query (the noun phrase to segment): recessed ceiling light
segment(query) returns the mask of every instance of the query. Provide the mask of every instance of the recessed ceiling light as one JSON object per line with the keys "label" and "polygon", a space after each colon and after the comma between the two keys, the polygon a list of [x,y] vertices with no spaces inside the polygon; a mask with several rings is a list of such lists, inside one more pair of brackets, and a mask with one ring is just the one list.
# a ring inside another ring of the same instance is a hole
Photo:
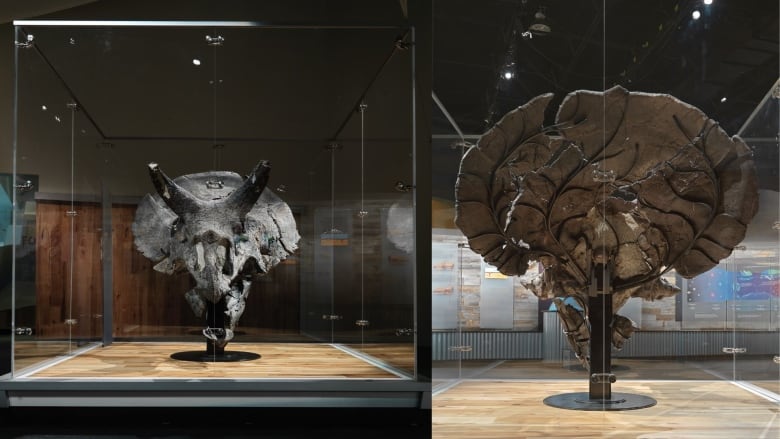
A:
{"label": "recessed ceiling light", "polygon": [[46,111],[47,110],[47,106],[46,105],[42,105],[41,107],[42,111]]}
{"label": "recessed ceiling light", "polygon": [[54,118],[57,122],[61,122],[61,120],[59,116],[57,115],[55,115]]}
{"label": "recessed ceiling light", "polygon": [[201,64],[201,61],[198,59],[193,59],[192,61],[193,65],[198,66],[202,65]]}
{"label": "recessed ceiling light", "polygon": [[720,101],[722,103],[727,101],[727,96],[726,98],[725,96],[721,98]]}
{"label": "recessed ceiling light", "polygon": [[508,79],[506,80],[512,79],[514,75],[513,72],[509,71],[505,71],[503,74],[504,79]]}
{"label": "recessed ceiling light", "polygon": [[713,2],[713,0],[705,0],[702,2],[706,5],[711,5]]}
{"label": "recessed ceiling light", "polygon": [[700,11],[696,10],[695,9],[692,13],[692,17],[694,20],[698,20],[701,16],[701,15]]}

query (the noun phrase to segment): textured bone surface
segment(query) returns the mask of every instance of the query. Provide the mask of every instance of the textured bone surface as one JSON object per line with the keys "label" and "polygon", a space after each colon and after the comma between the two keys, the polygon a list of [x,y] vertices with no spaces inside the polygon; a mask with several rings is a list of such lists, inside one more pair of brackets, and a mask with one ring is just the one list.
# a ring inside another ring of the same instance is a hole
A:
{"label": "textured bone surface", "polygon": [[153,163],[149,165],[149,171],[157,193],[144,196],[138,207],[132,228],[136,248],[155,263],[155,270],[170,274],[187,270],[196,281],[196,286],[184,296],[196,315],[204,317],[208,308],[224,303],[224,309],[219,308],[215,311],[224,314],[224,327],[215,328],[207,327],[203,334],[222,349],[232,337],[233,331],[243,311],[253,278],[264,274],[296,251],[299,238],[294,218],[288,205],[266,187],[270,171],[270,163],[260,162],[245,179],[234,172],[209,172],[185,175],[171,180]]}
{"label": "textured bone surface", "polygon": [[[506,115],[464,154],[456,186],[456,223],[469,240],[470,248],[506,275],[524,275],[530,260],[540,261],[545,269],[539,278],[526,284],[539,297],[579,296],[586,304],[591,268],[598,263],[612,266],[613,308],[616,312],[631,296],[653,301],[676,294],[679,290],[660,277],[672,269],[687,279],[708,271],[729,255],[745,236],[746,228],[758,209],[758,188],[751,151],[740,138],[730,136],[698,109],[668,95],[630,92],[618,86],[605,92],[577,91],[567,95],[558,109],[554,129],[543,129],[544,113],[553,96],[541,95]],[[614,338],[620,345],[631,332],[625,324]]]}

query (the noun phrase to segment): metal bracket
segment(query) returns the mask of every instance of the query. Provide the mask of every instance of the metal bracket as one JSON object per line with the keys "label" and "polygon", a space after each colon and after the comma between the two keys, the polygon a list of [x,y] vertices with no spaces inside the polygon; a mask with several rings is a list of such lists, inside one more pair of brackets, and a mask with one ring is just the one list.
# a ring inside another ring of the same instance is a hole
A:
{"label": "metal bracket", "polygon": [[724,347],[723,346],[722,351],[722,352],[730,354],[746,353],[748,349],[744,348]]}
{"label": "metal bracket", "polygon": [[77,211],[73,210],[69,210],[71,211],[66,211],[66,216],[70,216],[73,217],[77,216]]}
{"label": "metal bracket", "polygon": [[402,37],[398,37],[395,41],[395,48],[402,51],[408,50],[411,47],[412,43],[404,41]]}
{"label": "metal bracket", "polygon": [[773,357],[773,362],[777,364],[780,364],[780,355],[777,355]]}
{"label": "metal bracket", "polygon": [[395,334],[397,336],[409,336],[414,335],[416,331],[414,329],[408,328],[400,328],[396,329]]}
{"label": "metal bracket", "polygon": [[616,383],[616,376],[611,373],[593,373],[590,378],[592,383]]}
{"label": "metal bracket", "polygon": [[472,350],[472,346],[464,345],[462,346],[452,346],[448,349],[452,352],[471,352]]}
{"label": "metal bracket", "polygon": [[22,42],[15,41],[15,46],[17,47],[24,48],[28,48],[32,47],[34,38],[34,35],[30,34],[29,33],[26,37],[26,41]]}
{"label": "metal bracket", "polygon": [[32,328],[26,327],[17,327],[14,331],[16,335],[32,335],[33,332]]}
{"label": "metal bracket", "polygon": [[33,189],[34,187],[31,181],[27,180],[24,184],[18,185],[14,185],[14,188],[18,189],[20,193],[24,193],[29,191]]}
{"label": "metal bracket", "polygon": [[402,181],[397,181],[395,185],[395,189],[400,192],[408,192],[411,190],[416,188],[412,185],[408,185]]}
{"label": "metal bracket", "polygon": [[207,188],[212,189],[221,189],[225,186],[224,185],[223,181],[219,180],[207,180],[205,183]]}
{"label": "metal bracket", "polygon": [[369,326],[369,321],[367,320],[358,320],[354,323],[358,326],[364,327]]}
{"label": "metal bracket", "polygon": [[79,107],[77,103],[75,102],[70,102],[66,103],[66,108],[73,110],[78,111]]}
{"label": "metal bracket", "polygon": [[611,183],[615,181],[616,177],[614,170],[608,170],[606,171],[598,169],[594,169],[592,175],[593,180],[600,183]]}
{"label": "metal bracket", "polygon": [[78,322],[78,320],[76,319],[66,319],[64,322],[65,325],[72,326],[76,325]]}
{"label": "metal bracket", "polygon": [[343,317],[339,315],[323,315],[322,318],[324,320],[332,320],[330,321],[337,320],[341,320]]}
{"label": "metal bracket", "polygon": [[206,41],[208,45],[213,46],[222,46],[225,40],[224,37],[218,35],[218,36],[214,37],[207,35],[206,37]]}

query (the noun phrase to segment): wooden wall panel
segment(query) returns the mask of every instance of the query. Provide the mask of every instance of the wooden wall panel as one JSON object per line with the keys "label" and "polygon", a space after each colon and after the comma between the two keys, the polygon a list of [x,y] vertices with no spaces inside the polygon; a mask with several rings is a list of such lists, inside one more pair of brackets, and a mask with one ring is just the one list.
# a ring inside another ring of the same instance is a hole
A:
{"label": "wooden wall panel", "polygon": [[194,286],[194,282],[188,274],[167,275],[153,270],[154,263],[137,251],[133,243],[132,226],[137,205],[114,205],[112,209],[113,270],[114,312],[114,337],[150,336],[170,334],[181,335],[187,326],[202,326],[201,322],[193,313],[184,298],[184,294]]}
{"label": "wooden wall panel", "polygon": [[[152,262],[134,248],[132,229],[136,205],[114,205],[112,209],[113,305],[113,337],[184,336],[204,326],[203,320],[193,314],[183,295],[195,285],[188,272],[172,276],[154,271]],[[63,337],[68,335],[68,327],[65,322],[69,317],[70,261],[70,203],[39,201],[37,205],[36,230],[36,334],[45,337]],[[77,320],[73,334],[83,337],[100,337],[102,333],[102,272],[101,243],[102,211],[100,205],[92,203],[77,203],[74,222],[73,297],[73,318]],[[300,321],[299,265],[296,257],[274,268],[273,273],[254,282],[245,311],[236,330],[251,333],[298,333]]]}
{"label": "wooden wall panel", "polygon": [[[41,337],[63,337],[69,335],[69,327],[65,320],[71,318],[77,321],[72,327],[72,335],[80,337],[98,337],[102,331],[102,305],[101,222],[101,208],[95,203],[78,203],[75,208],[77,215],[71,217],[66,213],[71,210],[70,203],[38,201],[36,209],[36,316],[35,334]],[[73,258],[71,262],[71,221],[73,225]],[[72,299],[71,294],[71,263],[72,268]]]}
{"label": "wooden wall panel", "polygon": [[[168,275],[154,271],[152,262],[135,249],[133,242],[132,227],[136,205],[114,205],[112,210],[113,246],[114,337],[121,337],[188,334],[194,328],[203,328],[204,322],[194,315],[183,295],[194,286],[195,282],[188,273]],[[237,331],[245,330],[249,333],[258,333],[257,329],[298,333],[300,310],[298,268],[298,263],[285,263],[276,267],[272,273],[254,283]]]}
{"label": "wooden wall panel", "polygon": [[300,297],[299,264],[298,258],[294,257],[287,260],[278,265],[267,275],[254,281],[249,295],[246,302],[246,307],[238,325],[244,329],[248,327],[298,333],[300,329]]}

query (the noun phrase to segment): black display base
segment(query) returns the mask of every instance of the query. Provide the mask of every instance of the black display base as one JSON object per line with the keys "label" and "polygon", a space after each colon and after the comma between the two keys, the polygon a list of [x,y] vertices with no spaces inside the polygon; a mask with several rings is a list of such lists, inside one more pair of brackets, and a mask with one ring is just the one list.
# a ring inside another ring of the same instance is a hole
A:
{"label": "black display base", "polygon": [[600,399],[590,399],[588,392],[578,392],[576,393],[571,393],[555,395],[545,398],[543,402],[549,406],[565,409],[587,411],[619,411],[640,409],[654,406],[658,402],[654,399],[646,396],[622,393],[611,393],[612,397],[608,400]]}
{"label": "black display base", "polygon": [[230,362],[253,361],[261,358],[261,355],[256,353],[241,351],[228,351],[221,354],[211,354],[205,351],[185,351],[181,352],[177,352],[170,355],[170,358],[181,361],[202,362]]}

